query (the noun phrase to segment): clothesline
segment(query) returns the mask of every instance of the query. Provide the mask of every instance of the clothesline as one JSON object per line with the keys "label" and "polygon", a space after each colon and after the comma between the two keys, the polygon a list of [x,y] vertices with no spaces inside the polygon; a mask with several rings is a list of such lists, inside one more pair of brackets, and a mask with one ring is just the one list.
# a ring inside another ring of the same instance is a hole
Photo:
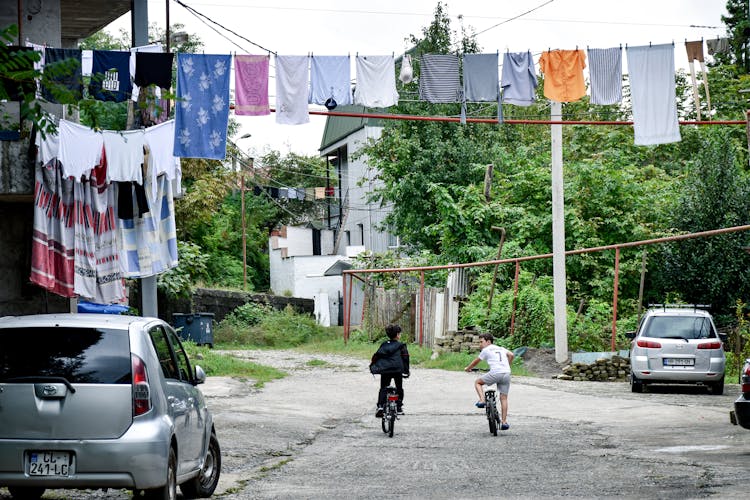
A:
{"label": "clothesline", "polygon": [[[321,111],[309,110],[310,115],[350,117],[379,119],[448,122],[460,122],[462,118],[458,117],[425,116],[375,113],[365,113],[334,111]],[[627,125],[632,126],[634,121],[613,121],[579,120],[574,121],[556,120],[505,119],[503,123],[512,124],[561,125],[611,125],[618,126]],[[748,121],[742,120],[678,120],[679,125],[746,125]],[[497,119],[493,118],[466,118],[466,122],[473,123],[482,123],[497,124]],[[276,112],[275,108],[271,108],[271,112]]]}
{"label": "clothesline", "polygon": [[[232,61],[235,69],[234,110],[235,115],[258,116],[270,114],[269,91],[269,55],[216,55],[177,53],[174,157],[225,159],[228,116],[232,103],[230,91]],[[529,51],[503,53],[502,75],[498,74],[499,53],[471,54],[421,54],[418,78],[419,100],[433,104],[461,103],[461,117],[396,117],[386,114],[373,115],[381,118],[442,121],[468,123],[504,123],[503,106],[507,104],[526,107],[536,103],[538,81],[533,55]],[[323,114],[308,108],[310,104],[325,105],[329,115],[339,105],[357,104],[372,109],[385,109],[399,104],[399,95],[396,86],[396,65],[394,56],[355,56],[357,83],[352,89],[350,56],[286,56],[276,55],[276,123],[293,125],[308,123],[310,114]],[[680,140],[675,91],[674,46],[669,44],[626,47],[633,114],[633,122],[577,121],[581,125],[633,125],[636,145],[663,144]],[[608,49],[552,50],[542,53],[537,65],[543,74],[543,95],[554,102],[577,102],[590,91],[590,103],[596,105],[610,105],[622,102],[623,48],[613,47]],[[132,88],[154,85],[163,89],[171,86],[172,54],[153,52],[120,53],[116,51],[94,51],[90,95],[102,100],[128,99]],[[497,103],[497,120],[466,116],[467,104],[471,102]],[[690,61],[701,61],[709,113],[711,108],[703,59],[703,40],[686,44]],[[81,58],[81,50],[45,48],[46,63]],[[57,82],[81,97],[83,89],[79,67],[77,75],[57,76]],[[397,79],[407,84],[415,79],[410,56],[405,53]],[[697,123],[701,124],[700,103],[693,73]],[[551,124],[548,120],[508,120],[508,123],[530,123]],[[43,87],[43,96],[55,102],[51,90]],[[583,69],[588,67],[590,86],[585,85]]]}

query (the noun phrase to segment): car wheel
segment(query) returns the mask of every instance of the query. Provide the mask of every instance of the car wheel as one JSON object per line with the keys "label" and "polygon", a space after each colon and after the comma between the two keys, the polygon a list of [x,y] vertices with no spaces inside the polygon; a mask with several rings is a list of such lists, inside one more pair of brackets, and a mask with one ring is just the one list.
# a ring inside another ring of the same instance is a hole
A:
{"label": "car wheel", "polygon": [[185,498],[206,498],[211,496],[214,492],[218,484],[221,468],[221,455],[219,443],[215,433],[212,432],[210,439],[208,451],[200,474],[194,478],[180,485],[180,488]]}
{"label": "car wheel", "polygon": [[631,391],[634,393],[642,393],[643,391],[643,384],[631,371],[630,379]]}
{"label": "car wheel", "polygon": [[177,460],[174,448],[170,447],[168,460],[167,481],[163,487],[145,490],[144,491],[143,497],[152,500],[176,500],[177,495],[176,474],[176,466]]}
{"label": "car wheel", "polygon": [[722,377],[719,381],[711,384],[710,386],[711,394],[714,395],[722,395],[724,391],[724,377]]}
{"label": "car wheel", "polygon": [[45,488],[37,487],[27,487],[9,486],[8,489],[13,499],[24,500],[37,500],[41,498],[45,491]]}

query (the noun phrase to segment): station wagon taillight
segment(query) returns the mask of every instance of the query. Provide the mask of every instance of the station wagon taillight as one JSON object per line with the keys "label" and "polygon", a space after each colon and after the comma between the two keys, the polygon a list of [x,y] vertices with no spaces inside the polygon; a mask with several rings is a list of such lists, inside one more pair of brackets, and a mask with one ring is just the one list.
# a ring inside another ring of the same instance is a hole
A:
{"label": "station wagon taillight", "polygon": [[151,409],[150,390],[145,364],[141,358],[136,355],[131,353],[132,371],[133,409],[133,416],[138,416],[146,413]]}
{"label": "station wagon taillight", "polygon": [[661,348],[661,344],[657,342],[651,341],[642,340],[638,340],[637,342],[637,346],[639,347],[646,348]]}
{"label": "station wagon taillight", "polygon": [[722,345],[720,342],[716,341],[717,342],[712,342],[702,343],[698,344],[697,348],[700,349],[720,349]]}

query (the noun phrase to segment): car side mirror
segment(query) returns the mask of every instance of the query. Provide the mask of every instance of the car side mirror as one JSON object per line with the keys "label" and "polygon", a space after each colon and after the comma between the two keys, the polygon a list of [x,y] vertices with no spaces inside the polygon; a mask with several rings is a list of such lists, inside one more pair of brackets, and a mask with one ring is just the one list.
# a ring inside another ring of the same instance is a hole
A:
{"label": "car side mirror", "polygon": [[634,339],[636,335],[636,331],[629,331],[625,333],[625,337],[632,340],[633,339]]}
{"label": "car side mirror", "polygon": [[199,365],[195,365],[194,369],[195,373],[195,383],[196,385],[204,383],[206,379],[206,374],[205,372]]}

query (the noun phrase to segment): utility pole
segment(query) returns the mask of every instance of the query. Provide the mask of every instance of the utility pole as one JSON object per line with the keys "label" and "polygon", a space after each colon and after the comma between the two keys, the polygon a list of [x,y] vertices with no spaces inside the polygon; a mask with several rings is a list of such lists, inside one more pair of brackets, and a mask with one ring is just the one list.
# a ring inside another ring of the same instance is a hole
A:
{"label": "utility pole", "polygon": [[[562,138],[562,124],[551,124],[551,134],[552,164],[551,168],[552,188],[552,221],[553,255],[553,278],[555,359],[559,363],[564,363],[568,358],[567,326],[566,307],[566,273],[565,250],[564,201]],[[551,100],[551,121],[562,121],[562,103]]]}

